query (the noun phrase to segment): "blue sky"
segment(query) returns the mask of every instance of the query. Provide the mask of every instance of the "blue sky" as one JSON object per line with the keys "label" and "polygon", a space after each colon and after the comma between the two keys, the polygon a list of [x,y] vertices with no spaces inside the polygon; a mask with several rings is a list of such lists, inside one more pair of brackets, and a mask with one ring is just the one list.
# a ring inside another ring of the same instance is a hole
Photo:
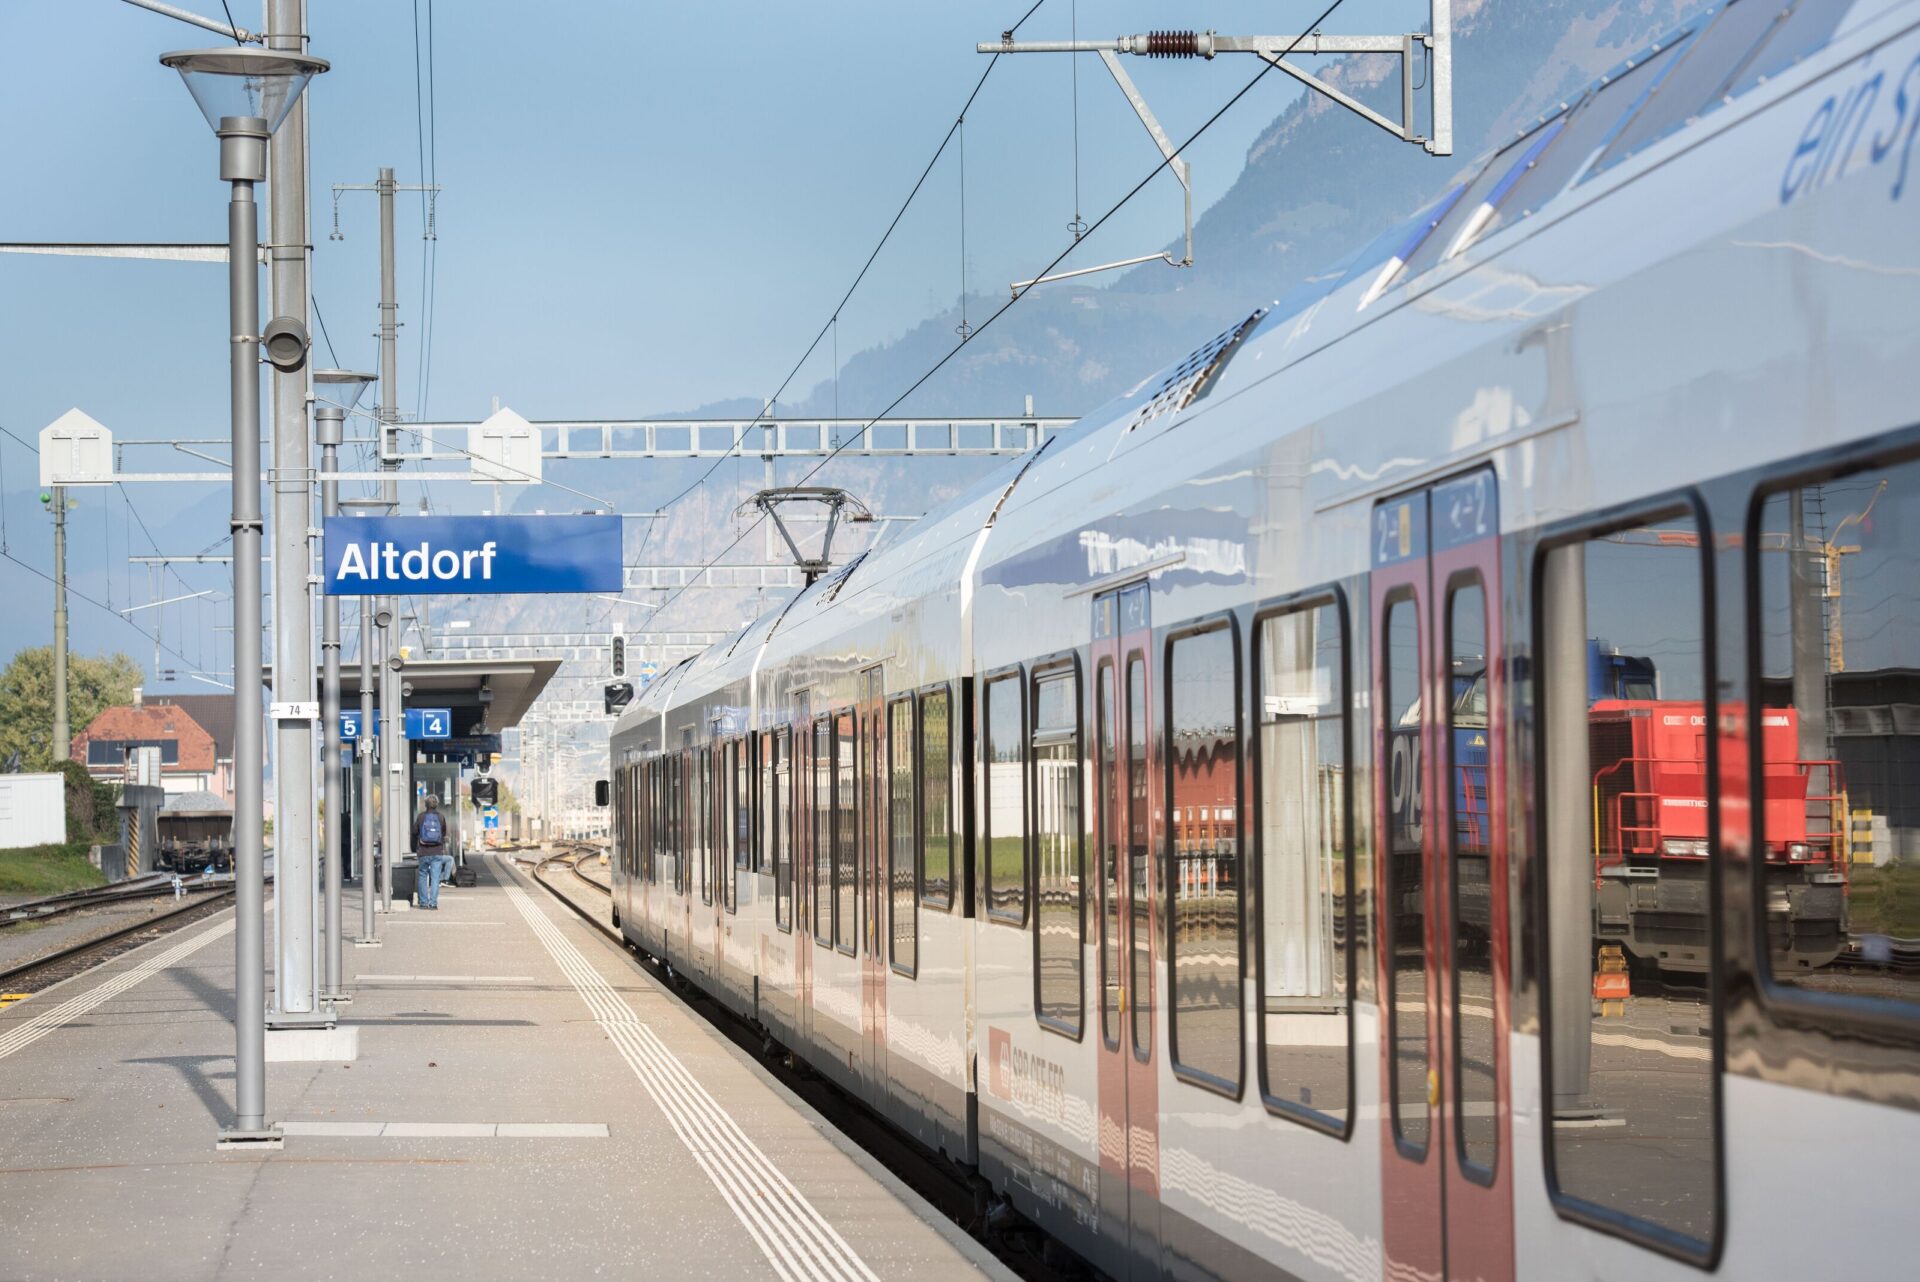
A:
{"label": "blue sky", "polygon": [[[862,2],[548,5],[442,0],[433,6],[433,170],[441,186],[428,396],[421,398],[423,240],[418,198],[400,204],[401,409],[436,419],[483,415],[496,395],[531,418],[663,413],[726,397],[770,395],[831,309],[985,66],[972,43],[993,38],[1026,7]],[[213,36],[111,0],[11,0],[0,8],[0,117],[9,121],[0,189],[0,240],[219,240],[225,233],[215,142],[160,52],[214,42]],[[76,403],[127,439],[226,435],[225,273],[216,266],[0,256],[0,425],[25,438]],[[378,232],[372,195],[347,195],[340,209],[345,241],[331,241],[331,183],[368,183],[385,163],[406,183],[421,180],[412,3],[332,0],[312,6],[313,50],[335,64],[312,91],[314,294],[340,363],[372,366]],[[1044,264],[1064,244],[1074,207],[1071,65],[1063,56],[1002,59],[966,125],[968,285],[988,293]],[[961,282],[956,156],[948,155],[841,321],[840,356],[892,338],[957,295]],[[1079,58],[1081,209],[1092,218],[1155,164],[1158,155],[1095,58]],[[1081,2],[1082,35],[1201,24],[1232,32],[1291,30],[1324,5],[1220,0],[1207,6]],[[148,595],[120,562],[147,540],[118,494],[92,490],[73,520],[75,584],[120,606]],[[1183,138],[1259,68],[1251,58],[1126,63],[1174,137]],[[1201,211],[1233,183],[1250,142],[1296,92],[1273,75],[1189,151]],[[198,550],[226,533],[221,491],[147,486],[131,493],[133,509],[167,552]],[[1178,188],[1164,175],[1069,263],[1156,249],[1179,232]],[[33,456],[0,438],[9,549],[25,562],[50,567],[48,524],[31,501]],[[0,589],[28,608],[0,616],[0,656],[49,638],[45,583],[0,561]],[[1397,30],[1423,23],[1424,0],[1349,0],[1330,30]],[[75,649],[121,646],[150,660],[151,644],[104,612],[75,604]],[[1071,5],[1047,0],[1020,34],[1064,38]],[[222,611],[188,604],[166,626],[185,634]],[[187,458],[149,449],[129,465],[194,466]],[[832,372],[824,352],[795,384],[803,389]],[[242,24],[258,24],[258,3],[233,4]],[[660,466],[663,491],[687,479]]]}

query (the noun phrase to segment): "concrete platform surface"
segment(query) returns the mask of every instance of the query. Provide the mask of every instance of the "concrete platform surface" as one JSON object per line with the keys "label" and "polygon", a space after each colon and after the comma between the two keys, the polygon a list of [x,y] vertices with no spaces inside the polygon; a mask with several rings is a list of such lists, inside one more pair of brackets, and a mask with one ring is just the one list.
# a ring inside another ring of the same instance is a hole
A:
{"label": "concrete platform surface", "polygon": [[[199,923],[0,1013],[0,1279],[773,1277],[870,1279],[1008,1276],[987,1254],[827,1126],[615,948],[505,862],[482,864],[477,888],[442,890],[441,909],[382,918],[382,947],[346,950],[351,1001],[340,1022],[358,1031],[356,1060],[268,1064],[268,1116],[286,1131],[279,1151],[215,1151],[217,1131],[232,1119],[232,912]],[[346,920],[360,920],[351,888]]]}

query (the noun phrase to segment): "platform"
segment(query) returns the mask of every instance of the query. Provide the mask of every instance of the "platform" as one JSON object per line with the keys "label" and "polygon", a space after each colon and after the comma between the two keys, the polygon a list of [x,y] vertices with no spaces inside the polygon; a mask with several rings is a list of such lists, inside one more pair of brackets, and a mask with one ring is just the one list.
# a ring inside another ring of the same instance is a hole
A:
{"label": "platform", "polygon": [[[0,1278],[580,1277],[589,1275],[886,1279],[1009,1275],[985,1252],[797,1100],[623,953],[504,861],[484,862],[476,888],[443,890],[439,912],[397,912],[381,920],[382,947],[347,950],[352,1000],[341,1023],[358,1031],[354,1061],[268,1063],[268,1116],[286,1132],[279,1151],[215,1151],[216,1131],[232,1117],[232,912],[222,913],[0,1012]],[[359,905],[350,888],[347,921],[359,922]]]}

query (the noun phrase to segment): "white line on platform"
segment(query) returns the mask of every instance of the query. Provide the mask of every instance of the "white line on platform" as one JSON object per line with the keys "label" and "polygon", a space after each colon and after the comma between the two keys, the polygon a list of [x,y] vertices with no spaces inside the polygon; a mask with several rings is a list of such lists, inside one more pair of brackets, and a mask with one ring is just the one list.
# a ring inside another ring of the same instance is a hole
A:
{"label": "white line on platform", "polygon": [[0,1060],[7,1057],[184,959],[205,946],[231,933],[235,923],[229,919],[110,977],[94,987],[11,1029],[0,1035]]}
{"label": "white line on platform", "polygon": [[388,924],[432,924],[438,926],[489,926],[496,927],[506,925],[501,921],[481,921],[429,918],[410,916],[403,918],[392,918]]}
{"label": "white line on platform", "polygon": [[609,1138],[609,1128],[603,1123],[523,1123],[283,1121],[278,1124],[284,1135],[339,1138]]}
{"label": "white line on platform", "polygon": [[816,1208],[808,1201],[683,1064],[518,885],[507,884],[507,894],[666,1117],[674,1131],[781,1277],[796,1282],[806,1278],[878,1280],[876,1275]]}
{"label": "white line on platform", "polygon": [[421,975],[364,973],[354,977],[354,982],[413,982],[436,983],[527,983],[534,982],[534,977],[519,975]]}

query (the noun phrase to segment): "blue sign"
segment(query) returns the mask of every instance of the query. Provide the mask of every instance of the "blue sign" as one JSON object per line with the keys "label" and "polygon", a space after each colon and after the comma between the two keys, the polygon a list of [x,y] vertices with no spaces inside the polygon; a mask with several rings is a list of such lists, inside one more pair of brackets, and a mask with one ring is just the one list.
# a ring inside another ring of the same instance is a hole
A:
{"label": "blue sign", "polygon": [[356,740],[360,737],[361,717],[358,708],[350,711],[344,709],[340,715],[340,737],[344,740]]}
{"label": "blue sign", "polygon": [[409,708],[404,711],[405,727],[405,737],[410,740],[431,739],[446,739],[451,737],[451,710],[444,708]]}
{"label": "blue sign", "polygon": [[619,592],[623,587],[622,522],[618,516],[387,516],[379,517],[328,517],[325,521],[325,592],[330,595],[448,595]]}
{"label": "blue sign", "polygon": [[499,826],[499,816],[496,810],[488,809],[483,816],[484,829],[497,829]]}

